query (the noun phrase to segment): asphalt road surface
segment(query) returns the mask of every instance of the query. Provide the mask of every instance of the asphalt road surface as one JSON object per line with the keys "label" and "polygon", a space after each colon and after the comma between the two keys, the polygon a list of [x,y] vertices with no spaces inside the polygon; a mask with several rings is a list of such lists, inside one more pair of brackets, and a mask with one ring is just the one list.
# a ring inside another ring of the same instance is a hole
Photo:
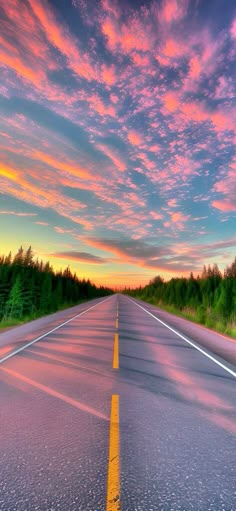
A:
{"label": "asphalt road surface", "polygon": [[236,342],[225,337],[159,310],[145,303],[118,294],[104,299],[95,300],[13,329],[0,335],[0,511],[236,511],[235,479],[235,441],[236,427],[235,412]]}

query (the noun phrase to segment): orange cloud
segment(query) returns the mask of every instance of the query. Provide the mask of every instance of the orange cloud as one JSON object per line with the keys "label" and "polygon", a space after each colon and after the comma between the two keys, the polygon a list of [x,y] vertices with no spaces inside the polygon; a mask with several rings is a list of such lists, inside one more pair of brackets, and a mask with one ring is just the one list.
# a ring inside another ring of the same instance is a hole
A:
{"label": "orange cloud", "polygon": [[175,112],[179,106],[179,102],[178,97],[175,93],[171,92],[168,92],[163,96],[163,100],[166,108],[169,112]]}
{"label": "orange cloud", "polygon": [[201,122],[209,120],[209,115],[206,111],[202,105],[196,102],[192,101],[192,102],[185,103],[181,103],[181,110],[188,120],[193,120],[199,122]]}
{"label": "orange cloud", "polygon": [[189,216],[190,215],[184,215],[180,212],[174,212],[171,214],[171,218],[172,222],[176,223],[181,222],[186,222],[188,220]]}
{"label": "orange cloud", "polygon": [[235,123],[236,119],[233,119],[234,112],[231,111],[231,113],[227,115],[225,113],[221,112],[216,112],[211,114],[210,117],[216,131],[231,130],[235,128]]}
{"label": "orange cloud", "polygon": [[138,146],[142,144],[142,140],[141,136],[137,131],[131,130],[132,131],[128,132],[128,138],[130,143],[135,146],[137,145]]}
{"label": "orange cloud", "polygon": [[60,24],[47,3],[43,3],[39,0],[29,0],[29,3],[35,15],[40,22],[50,43],[60,51],[67,59],[69,67],[78,75],[88,80],[93,80],[98,78],[97,73],[94,65],[90,64],[89,58],[87,54],[82,54],[78,48],[77,41],[70,33],[67,27]]}
{"label": "orange cloud", "polygon": [[88,179],[93,180],[96,178],[90,172],[83,168],[82,168],[78,165],[77,165],[70,161],[65,161],[63,162],[60,158],[60,160],[51,155],[44,153],[40,151],[32,151],[31,156],[35,159],[52,167],[62,171],[73,175],[81,179]]}
{"label": "orange cloud", "polygon": [[107,16],[105,20],[103,21],[101,26],[102,32],[107,39],[108,45],[112,51],[116,50],[120,50],[126,54],[130,53],[135,50],[138,51],[146,52],[152,48],[153,43],[151,34],[146,23],[138,16],[134,17],[130,17],[126,23],[118,23],[118,20]]}
{"label": "orange cloud", "polygon": [[8,179],[13,181],[17,181],[18,179],[18,175],[15,169],[8,165],[4,162],[0,162],[0,176],[1,176]]}
{"label": "orange cloud", "polygon": [[103,82],[104,82],[109,86],[114,85],[116,82],[116,76],[115,67],[114,65],[108,66],[107,67],[104,63],[102,66],[102,70],[101,74]]}
{"label": "orange cloud", "polygon": [[23,63],[19,56],[10,55],[6,53],[2,50],[0,53],[1,64],[6,66],[10,68],[16,72],[21,77],[29,82],[34,84],[38,88],[42,87],[43,80],[45,76],[43,72],[39,68],[35,73],[35,69],[31,69],[30,67]]}
{"label": "orange cloud", "polygon": [[146,67],[150,64],[150,60],[149,56],[145,55],[141,55],[140,53],[134,52],[132,55],[132,59],[135,65],[142,67]]}
{"label": "orange cloud", "polygon": [[4,192],[9,194],[18,199],[42,208],[52,208],[60,215],[70,219],[72,221],[83,226],[88,229],[92,229],[93,225],[88,219],[81,216],[78,211],[87,207],[86,205],[79,201],[65,195],[61,191],[56,189],[58,184],[55,175],[53,181],[49,175],[49,183],[47,173],[45,171],[42,177],[38,171],[34,176],[34,172],[28,169],[23,171],[20,169],[17,170],[8,164],[3,163],[0,167],[0,176],[7,179],[4,185]]}

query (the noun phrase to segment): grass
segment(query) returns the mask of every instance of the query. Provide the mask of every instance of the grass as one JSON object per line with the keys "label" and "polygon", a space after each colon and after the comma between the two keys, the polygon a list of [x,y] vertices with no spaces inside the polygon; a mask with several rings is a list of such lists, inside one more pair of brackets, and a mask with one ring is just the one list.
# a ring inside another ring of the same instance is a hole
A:
{"label": "grass", "polygon": [[22,325],[29,322],[55,313],[58,312],[62,311],[85,302],[90,300],[80,300],[78,303],[74,304],[67,304],[61,305],[58,309],[47,314],[43,313],[34,314],[22,317],[21,319],[12,318],[2,319],[0,322],[0,333],[11,328]]}
{"label": "grass", "polygon": [[196,311],[193,309],[188,308],[184,308],[181,310],[172,305],[164,305],[153,298],[145,298],[140,296],[139,298],[144,301],[162,309],[163,310],[171,313],[177,316],[182,317],[191,321],[197,324],[202,325],[217,332],[224,334],[236,339],[236,324],[233,322],[225,322],[214,313],[210,310],[206,312],[200,311]]}
{"label": "grass", "polygon": [[8,318],[10,319],[2,320],[0,323],[0,330],[3,330],[17,326],[22,324],[27,321],[23,320],[19,320],[12,318]]}

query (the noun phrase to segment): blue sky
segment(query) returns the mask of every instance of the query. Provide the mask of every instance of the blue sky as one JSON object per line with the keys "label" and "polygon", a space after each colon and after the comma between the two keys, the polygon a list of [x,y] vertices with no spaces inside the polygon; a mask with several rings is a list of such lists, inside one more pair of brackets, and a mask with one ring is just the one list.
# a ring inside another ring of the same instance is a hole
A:
{"label": "blue sky", "polygon": [[159,273],[166,278],[200,272],[203,265],[215,262],[223,269],[235,257],[236,177],[235,142],[236,111],[235,102],[236,10],[234,1],[168,0],[145,2],[138,1],[34,0],[3,0],[1,10],[0,142],[1,146],[0,189],[0,206],[1,252],[15,251],[22,244],[26,247],[31,244],[37,256],[50,261],[57,269],[68,265],[82,277],[90,277],[94,282],[120,286],[142,284]]}

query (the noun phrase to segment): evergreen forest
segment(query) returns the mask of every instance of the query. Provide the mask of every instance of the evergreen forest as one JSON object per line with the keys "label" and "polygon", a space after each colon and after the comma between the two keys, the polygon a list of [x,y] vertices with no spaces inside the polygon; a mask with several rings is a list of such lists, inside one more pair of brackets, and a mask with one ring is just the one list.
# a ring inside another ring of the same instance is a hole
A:
{"label": "evergreen forest", "polygon": [[0,327],[8,326],[33,319],[82,302],[90,299],[112,294],[112,290],[105,287],[97,287],[88,280],[78,278],[76,274],[72,274],[69,267],[60,271],[54,271],[49,262],[45,263],[34,258],[33,250],[30,246],[26,251],[21,246],[15,256],[10,253],[6,256],[0,256]]}
{"label": "evergreen forest", "polygon": [[134,289],[126,289],[125,293],[163,308],[168,311],[182,316],[202,324],[219,331],[236,337],[236,256],[234,261],[226,267],[222,275],[216,264],[203,267],[202,274],[195,279],[192,272],[188,278],[173,278],[166,283],[161,276],[157,276],[150,281],[148,285]]}

